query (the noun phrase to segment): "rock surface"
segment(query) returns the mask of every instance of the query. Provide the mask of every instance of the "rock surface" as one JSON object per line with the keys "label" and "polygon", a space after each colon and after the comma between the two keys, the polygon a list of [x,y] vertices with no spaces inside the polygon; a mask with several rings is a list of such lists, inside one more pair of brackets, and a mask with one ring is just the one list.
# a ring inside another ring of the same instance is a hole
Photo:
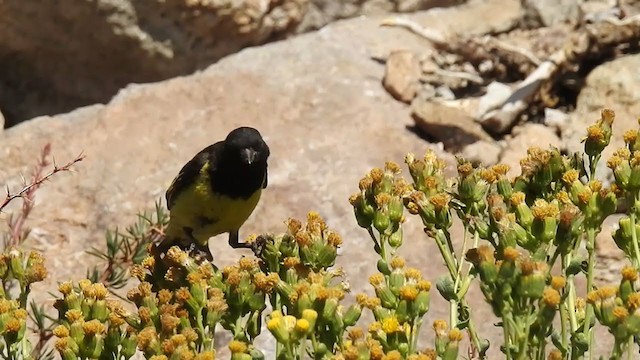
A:
{"label": "rock surface", "polygon": [[[96,263],[85,251],[93,246],[104,247],[104,231],[134,222],[138,211],[152,207],[186,160],[203,147],[223,137],[231,129],[242,124],[260,128],[272,150],[269,185],[257,209],[240,234],[284,231],[283,221],[290,216],[302,219],[307,211],[316,210],[344,237],[344,247],[337,262],[350,276],[353,293],[372,292],[365,279],[375,271],[374,252],[366,233],[357,227],[347,200],[363,173],[387,160],[401,161],[406,152],[422,153],[432,147],[452,165],[453,158],[406,129],[412,125],[411,108],[393,99],[381,86],[384,66],[370,59],[374,55],[386,55],[399,48],[419,52],[429,45],[405,30],[378,27],[380,18],[372,17],[340,22],[295,39],[240,51],[199,73],[154,84],[127,86],[107,105],[92,105],[64,115],[37,118],[0,133],[2,141],[0,183],[15,189],[20,186],[20,173],[27,174],[45,143],[51,142],[58,163],[84,151],[87,157],[74,172],[58,175],[37,193],[36,207],[28,225],[34,228],[28,246],[44,252],[51,277],[34,289],[37,300],[52,302],[48,293],[61,280],[83,278],[84,269]],[[579,117],[572,117],[561,142],[579,144],[570,134],[579,134],[596,116],[603,104],[618,110],[618,119],[631,119],[626,125],[635,126],[631,112],[640,113],[633,90],[631,69],[638,69],[636,56],[603,73],[593,72],[588,80],[595,90],[581,94]],[[490,0],[448,9],[440,9],[409,16],[444,33],[481,34],[510,28],[520,16],[519,1]],[[405,244],[401,252],[411,266],[419,267],[433,282],[445,271],[433,241],[424,237],[419,220],[410,216],[405,229]],[[554,131],[537,124],[526,124],[506,144],[500,160],[512,164],[512,172],[519,172],[518,160],[529,145],[561,144]],[[478,288],[472,287],[469,297],[479,333],[491,340],[490,358],[502,358],[499,348],[500,331]],[[248,252],[230,250],[223,235],[212,240],[212,249],[220,266],[231,263]],[[447,305],[435,291],[426,323],[447,317]],[[432,343],[432,334],[425,325],[421,346]],[[452,234],[458,246],[463,236],[457,223]],[[599,246],[599,254],[609,254],[613,262],[620,255]],[[617,90],[627,95],[623,103],[613,101]],[[608,335],[596,345],[609,350]],[[607,75],[614,81],[604,84]],[[21,205],[16,201],[9,211]]]}
{"label": "rock surface", "polygon": [[415,122],[417,128],[421,130],[430,140],[437,142],[442,142],[447,150],[456,152],[469,145],[481,140],[491,141],[491,137],[484,131],[479,123],[475,122],[472,116],[465,110],[454,106],[450,106],[445,103],[434,101],[425,101],[419,98],[412,103],[412,116]]}
{"label": "rock surface", "polygon": [[561,24],[576,24],[580,21],[582,14],[580,4],[583,1],[573,0],[523,0],[524,16],[525,24],[531,27],[550,26]]}
{"label": "rock surface", "polygon": [[[366,233],[357,227],[347,198],[356,190],[359,179],[373,167],[383,165],[386,160],[401,162],[407,152],[422,154],[430,146],[406,128],[412,124],[409,108],[388,95],[380,83],[385,67],[371,59],[371,54],[388,54],[399,47],[415,51],[425,48],[425,41],[404,30],[379,27],[379,19],[360,18],[333,24],[318,32],[261,47],[247,49],[224,59],[200,73],[155,84],[130,86],[123,90],[108,104],[82,108],[65,115],[38,118],[8,129],[2,135],[0,182],[16,190],[20,185],[20,173],[27,174],[45,143],[51,142],[57,162],[62,162],[84,151],[87,157],[77,168],[77,172],[58,175],[38,192],[35,209],[29,224],[34,230],[28,245],[44,253],[52,276],[34,290],[39,301],[52,301],[46,291],[54,288],[59,280],[83,278],[85,269],[97,260],[84,252],[93,246],[104,247],[104,231],[135,222],[138,211],[152,207],[184,163],[203,147],[224,137],[230,129],[244,124],[260,128],[272,150],[269,185],[256,211],[241,232],[243,237],[256,232],[281,232],[288,217],[303,218],[308,210],[316,210],[344,237],[344,247],[338,262],[351,275],[353,294],[370,290],[366,278],[375,271],[374,251]],[[418,266],[434,281],[445,269],[435,257],[436,245],[424,236],[420,221],[410,218],[406,228],[406,245],[401,252],[411,266]],[[472,31],[480,31],[465,20],[471,16],[458,8],[417,15],[417,21],[430,23],[444,31],[460,23]],[[247,252],[230,250],[223,236],[212,240],[212,250],[221,265],[231,263]],[[448,316],[446,303],[435,294],[428,322]],[[500,27],[505,18],[510,21],[515,15],[504,12],[477,25],[484,27]],[[471,295],[480,306],[475,316],[485,320],[490,313],[476,288]],[[479,332],[495,340],[500,332],[490,322],[480,321]],[[486,5],[504,9],[503,0],[496,0]],[[433,332],[424,329],[425,347]],[[453,237],[463,239],[457,227]],[[453,157],[443,154],[451,164]],[[10,211],[19,206],[17,201]]]}
{"label": "rock surface", "polygon": [[447,7],[463,3],[467,0],[343,0],[339,1],[333,0],[310,0],[308,9],[302,22],[296,31],[302,32],[319,28],[337,19],[342,19],[349,18],[361,15],[375,15],[392,12],[411,12],[419,10],[424,10],[436,7]]}
{"label": "rock surface", "polygon": [[259,1],[207,1],[203,0],[135,1],[107,0],[83,1],[32,1],[9,0],[0,2],[0,67],[7,69],[0,80],[0,102],[10,123],[39,115],[65,112],[82,105],[106,101],[128,83],[152,82],[202,69],[222,57],[248,46],[259,44],[293,33],[305,14],[307,0]]}
{"label": "rock surface", "polygon": [[416,54],[410,51],[402,50],[395,50],[389,56],[386,63],[385,72],[383,79],[383,85],[388,92],[395,98],[402,102],[409,103],[413,100],[419,88],[419,79],[421,75],[421,71],[420,62]]}
{"label": "rock surface", "polygon": [[462,2],[457,0],[386,0],[352,1],[318,0],[238,0],[172,0],[162,1],[148,0],[34,1],[6,0],[0,3],[0,68],[4,69],[0,81],[0,105],[10,126],[20,121],[42,115],[66,112],[83,105],[106,102],[127,84],[153,82],[200,70],[223,57],[248,46],[258,45],[323,26],[339,18],[393,11],[407,11],[454,4]]}

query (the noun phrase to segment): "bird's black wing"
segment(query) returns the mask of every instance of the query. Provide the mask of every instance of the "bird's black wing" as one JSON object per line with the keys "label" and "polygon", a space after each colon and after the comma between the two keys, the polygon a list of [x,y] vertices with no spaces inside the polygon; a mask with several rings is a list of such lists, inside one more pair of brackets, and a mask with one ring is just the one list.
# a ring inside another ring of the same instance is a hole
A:
{"label": "bird's black wing", "polygon": [[220,141],[203,149],[184,165],[177,176],[173,181],[166,192],[166,198],[168,209],[170,210],[179,194],[191,185],[197,178],[202,167],[210,160],[210,166],[216,166],[216,155],[222,148],[224,142]]}
{"label": "bird's black wing", "polygon": [[265,166],[265,171],[263,183],[262,187],[264,190],[267,186],[268,180],[268,170]]}

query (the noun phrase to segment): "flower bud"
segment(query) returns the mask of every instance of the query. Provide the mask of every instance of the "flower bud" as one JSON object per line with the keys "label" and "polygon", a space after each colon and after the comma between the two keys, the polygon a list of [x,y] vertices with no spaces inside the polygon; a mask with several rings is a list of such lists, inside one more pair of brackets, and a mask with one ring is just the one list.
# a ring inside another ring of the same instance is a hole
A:
{"label": "flower bud", "polygon": [[418,313],[418,316],[421,317],[427,313],[429,309],[430,303],[430,293],[427,291],[420,291],[417,296],[415,301],[415,305]]}
{"label": "flower bud", "polygon": [[621,274],[622,272],[622,277],[620,285],[618,290],[618,294],[622,301],[626,303],[628,299],[631,294],[635,293],[634,286],[638,279],[638,273],[636,269],[630,266],[627,266],[622,269]]}
{"label": "flower bud", "polygon": [[399,301],[395,311],[395,315],[397,319],[400,323],[404,323],[409,321],[411,318],[412,314],[410,314],[410,308],[409,304],[407,300],[401,300],[403,299],[399,300]]}
{"label": "flower bud", "polygon": [[638,334],[640,331],[640,313],[639,315],[637,310],[636,312],[627,317],[624,323],[624,326],[629,333],[634,334]]}
{"label": "flower bud", "polygon": [[293,332],[293,337],[296,339],[302,339],[306,337],[313,329],[310,326],[309,322],[305,319],[298,319],[294,327]]}
{"label": "flower bud", "polygon": [[403,286],[405,282],[405,278],[404,273],[401,269],[394,269],[389,276],[389,287],[394,294],[398,294],[399,290]]}
{"label": "flower bud", "polygon": [[498,180],[496,184],[497,184],[497,193],[501,195],[506,199],[512,196],[513,190],[511,183],[507,177],[505,176],[501,176]]}
{"label": "flower bud", "polygon": [[[252,309],[252,313],[247,322],[246,327],[246,331],[250,338],[254,338],[260,335],[262,324],[262,314],[260,310],[264,310],[264,306],[259,310]],[[264,299],[262,302],[264,303]]]}
{"label": "flower bud", "polygon": [[365,197],[366,193],[362,192],[364,193],[354,195],[350,198],[350,202],[354,208],[354,212],[358,225],[363,228],[368,229],[372,224],[375,211],[374,207],[368,203]]}
{"label": "flower bud", "polygon": [[379,259],[377,262],[377,268],[379,272],[385,275],[387,275],[391,274],[391,270],[387,262],[388,261],[382,260],[384,259]]}
{"label": "flower bud", "polygon": [[397,297],[393,293],[389,288],[385,286],[386,287],[379,287],[375,289],[376,296],[381,299],[381,305],[385,308],[390,309],[394,309],[397,307],[398,301]]}
{"label": "flower bud", "polygon": [[330,244],[326,244],[318,250],[313,248],[309,248],[310,251],[317,250],[315,265],[322,268],[329,268],[335,264],[335,260],[337,256],[337,248]]}
{"label": "flower bud", "polygon": [[622,189],[628,189],[631,176],[631,168],[628,161],[623,161],[618,164],[613,170],[614,177],[618,186]]}
{"label": "flower bud", "polygon": [[491,236],[491,231],[488,223],[481,219],[479,219],[475,221],[474,225],[474,229],[478,234],[479,238],[484,239],[489,239]]}
{"label": "flower bud", "polygon": [[385,210],[380,210],[375,212],[374,219],[373,223],[376,230],[381,233],[385,233],[388,228],[389,228],[391,223],[388,215]]}
{"label": "flower bud", "polygon": [[[627,256],[632,257],[634,256],[633,244],[632,235],[632,225],[629,217],[624,217],[619,220],[619,228],[613,233],[613,238],[616,244]],[[636,224],[636,234],[640,234],[640,224]]]}
{"label": "flower bud", "polygon": [[325,301],[322,312],[322,318],[325,319],[332,319],[336,313],[339,304],[337,299],[335,298],[330,298]]}
{"label": "flower bud", "polygon": [[318,317],[318,313],[314,310],[310,309],[306,309],[302,311],[302,319],[305,319],[308,323],[311,330],[315,327],[316,321]]}
{"label": "flower bud", "polygon": [[265,358],[264,353],[261,351],[255,348],[251,348],[249,352],[249,353],[251,360],[264,360]]}
{"label": "flower bud", "polygon": [[515,211],[516,217],[520,225],[524,228],[529,228],[533,221],[533,216],[530,208],[524,201],[516,206]]}
{"label": "flower bud", "polygon": [[362,310],[361,306],[357,304],[352,304],[345,313],[343,317],[343,319],[345,326],[354,326],[359,319],[361,315]]}
{"label": "flower bud", "polygon": [[9,252],[9,269],[13,275],[19,282],[23,282],[24,278],[25,271],[22,258],[22,254],[18,250],[14,249]]}
{"label": "flower bud", "polygon": [[313,307],[313,303],[310,298],[308,293],[302,293],[298,298],[296,305],[299,312],[300,313],[302,313],[308,309],[312,309]]}
{"label": "flower bud", "polygon": [[277,341],[283,344],[288,344],[290,340],[290,332],[293,328],[297,320],[295,317],[289,315],[282,317],[274,317],[270,319],[267,323],[267,328],[273,335]]}
{"label": "flower bud", "polygon": [[202,308],[205,304],[207,299],[206,297],[206,293],[202,283],[199,281],[197,281],[190,285],[190,289],[189,289],[192,297],[197,305],[197,308]]}
{"label": "flower bud", "polygon": [[388,204],[389,217],[392,223],[400,223],[403,217],[404,205],[402,199],[398,196],[392,196]]}
{"label": "flower bud", "polygon": [[402,227],[399,227],[397,231],[396,231],[390,236],[388,241],[390,246],[397,249],[398,248],[402,245],[403,241],[403,236]]}
{"label": "flower bud", "polygon": [[442,277],[437,281],[436,286],[439,292],[445,300],[450,301],[458,298],[457,297],[456,290],[452,281],[450,277]]}

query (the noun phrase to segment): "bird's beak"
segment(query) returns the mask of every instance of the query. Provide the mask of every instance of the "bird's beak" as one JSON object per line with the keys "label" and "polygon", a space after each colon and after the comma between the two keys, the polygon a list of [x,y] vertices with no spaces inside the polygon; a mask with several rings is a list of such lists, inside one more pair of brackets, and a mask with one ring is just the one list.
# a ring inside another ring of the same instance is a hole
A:
{"label": "bird's beak", "polygon": [[241,150],[241,154],[242,160],[246,163],[250,165],[254,162],[255,162],[257,156],[257,152],[254,150],[250,148],[246,148]]}

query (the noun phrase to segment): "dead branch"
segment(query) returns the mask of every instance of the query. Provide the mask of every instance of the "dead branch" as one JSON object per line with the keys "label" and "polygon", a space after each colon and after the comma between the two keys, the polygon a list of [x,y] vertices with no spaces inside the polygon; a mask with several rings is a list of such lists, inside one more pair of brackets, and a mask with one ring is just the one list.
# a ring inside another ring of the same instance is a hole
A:
{"label": "dead branch", "polygon": [[540,65],[542,61],[530,51],[526,49],[504,42],[494,37],[490,36],[486,36],[481,39],[487,44],[490,44],[495,46],[501,48],[506,51],[518,54],[529,60],[532,64],[536,65]]}
{"label": "dead branch", "polygon": [[41,152],[40,157],[33,170],[30,182],[28,184],[23,178],[24,187],[16,193],[12,194],[7,187],[7,193],[5,198],[0,205],[0,212],[14,200],[18,198],[23,198],[23,203],[21,211],[16,215],[10,217],[8,222],[9,232],[8,239],[5,239],[5,248],[18,245],[25,236],[24,223],[33,209],[36,191],[43,183],[59,172],[70,171],[72,166],[84,159],[84,155],[81,154],[63,166],[57,166],[53,160],[54,168],[49,172],[43,175],[45,170],[51,163],[49,156],[51,152],[51,145],[46,143]]}
{"label": "dead branch", "polygon": [[594,55],[604,53],[622,44],[627,44],[640,41],[640,17],[636,16],[623,21],[615,22],[608,21],[585,26],[582,30],[571,35],[565,46],[554,53],[525,78],[519,85],[514,88],[510,96],[495,109],[491,109],[477,118],[487,130],[497,134],[502,134],[513,126],[519,115],[527,109],[535,95],[540,94],[545,83],[553,82],[568,69],[575,68],[588,58]]}
{"label": "dead branch", "polygon": [[415,22],[406,18],[396,17],[384,19],[381,23],[381,26],[398,27],[405,28],[419,36],[433,43],[433,45],[439,48],[445,48],[448,46],[448,42],[445,36],[440,32],[436,31],[432,29],[426,28]]}
{"label": "dead branch", "polygon": [[[481,37],[459,38],[452,38],[432,29],[426,28],[411,20],[399,17],[386,18],[381,22],[381,26],[398,27],[404,28],[427,40],[439,51],[458,55],[471,64],[482,73],[492,78],[488,82],[496,78],[508,77],[520,74],[524,76],[542,62],[530,51],[504,42],[487,35]],[[486,64],[491,64],[487,68]]]}
{"label": "dead branch", "polygon": [[571,34],[562,49],[555,52],[542,62],[528,50],[519,48],[492,38],[449,39],[441,33],[425,28],[410,20],[402,18],[390,18],[383,21],[381,25],[403,27],[431,42],[436,49],[458,55],[473,65],[486,78],[485,83],[517,74],[526,76],[511,92],[505,100],[477,115],[476,119],[489,131],[495,134],[503,134],[513,126],[521,114],[538,98],[553,98],[546,93],[566,73],[580,67],[587,59],[610,52],[620,45],[627,44],[637,44],[640,39],[640,14],[623,20],[611,19],[592,24],[587,24],[577,31]]}
{"label": "dead branch", "polygon": [[431,74],[432,73],[439,76],[446,77],[454,78],[464,80],[478,84],[483,84],[485,79],[475,74],[467,72],[457,71],[446,70],[438,68],[435,68],[431,70]]}

